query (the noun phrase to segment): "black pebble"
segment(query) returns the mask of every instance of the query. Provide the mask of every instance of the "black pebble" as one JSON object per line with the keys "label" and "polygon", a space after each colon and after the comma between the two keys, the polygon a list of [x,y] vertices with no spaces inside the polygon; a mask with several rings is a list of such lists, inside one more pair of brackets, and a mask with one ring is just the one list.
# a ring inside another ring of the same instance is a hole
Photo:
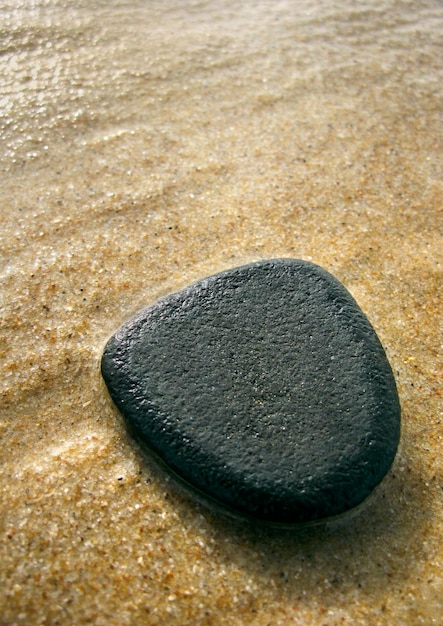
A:
{"label": "black pebble", "polygon": [[287,524],[309,522],[337,515],[362,502],[386,474],[396,453],[400,431],[400,407],[393,374],[376,333],[352,297],[338,281],[319,266],[299,260],[279,259],[255,263],[214,275],[160,301],[136,315],[108,341],[102,359],[102,373],[112,397],[134,434],[155,453],[174,473],[208,499],[231,512],[259,520]]}

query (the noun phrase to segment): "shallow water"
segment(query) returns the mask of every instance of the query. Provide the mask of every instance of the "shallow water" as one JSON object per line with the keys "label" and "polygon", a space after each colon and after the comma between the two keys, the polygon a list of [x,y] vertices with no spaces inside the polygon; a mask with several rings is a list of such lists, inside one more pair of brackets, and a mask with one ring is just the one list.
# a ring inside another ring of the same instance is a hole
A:
{"label": "shallow water", "polygon": [[[1,362],[1,416],[0,611],[4,624],[364,624],[438,624],[443,607],[441,461],[441,269],[442,11],[440,2],[221,2],[189,1],[89,2],[0,0],[0,140]],[[283,255],[316,261],[337,276],[351,291],[379,333],[397,377],[403,411],[402,446],[394,468],[370,503],[355,515],[320,528],[289,534],[239,526],[205,510],[178,492],[129,438],[100,378],[98,363],[106,338],[138,308],[205,275],[253,260]]]}

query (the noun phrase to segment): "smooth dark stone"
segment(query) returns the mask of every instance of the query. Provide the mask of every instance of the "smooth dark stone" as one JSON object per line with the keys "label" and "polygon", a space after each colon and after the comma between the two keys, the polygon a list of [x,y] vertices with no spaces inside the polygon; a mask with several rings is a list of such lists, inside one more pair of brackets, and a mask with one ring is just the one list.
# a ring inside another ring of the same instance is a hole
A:
{"label": "smooth dark stone", "polygon": [[381,344],[364,314],[344,287],[326,271],[310,262],[281,258],[244,266],[212,276],[154,304],[125,324],[107,343],[102,360],[102,373],[114,401],[126,419],[131,429],[175,474],[208,499],[229,511],[260,520],[287,524],[313,521],[338,515],[362,502],[386,474],[396,453],[400,431],[400,409],[394,378]]}

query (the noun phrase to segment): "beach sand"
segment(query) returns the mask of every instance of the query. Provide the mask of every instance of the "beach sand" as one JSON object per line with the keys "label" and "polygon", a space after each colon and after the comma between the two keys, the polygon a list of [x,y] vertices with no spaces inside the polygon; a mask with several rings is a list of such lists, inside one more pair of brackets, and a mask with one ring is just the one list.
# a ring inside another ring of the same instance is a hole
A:
{"label": "beach sand", "polygon": [[[440,624],[443,611],[443,434],[441,393],[442,233],[442,7],[438,1],[397,2],[185,0],[129,1],[0,0],[1,339],[0,496],[0,624],[5,625],[108,625],[407,626]],[[276,257],[304,258],[324,266],[349,289],[377,331],[395,373],[402,407],[402,442],[394,466],[373,497],[359,511],[328,524],[285,532],[242,524],[206,509],[176,487],[165,472],[133,442],[100,377],[99,362],[106,340],[133,312],[200,278],[251,261]]]}

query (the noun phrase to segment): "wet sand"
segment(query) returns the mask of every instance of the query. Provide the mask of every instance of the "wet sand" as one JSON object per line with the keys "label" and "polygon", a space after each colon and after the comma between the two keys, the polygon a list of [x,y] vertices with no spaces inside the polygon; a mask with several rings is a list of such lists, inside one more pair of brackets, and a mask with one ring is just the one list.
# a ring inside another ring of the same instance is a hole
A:
{"label": "wet sand", "polygon": [[[0,35],[1,306],[0,623],[6,625],[283,625],[439,625],[443,609],[443,434],[441,392],[442,178],[442,8],[437,1],[406,3],[195,1],[78,2],[2,0]],[[383,343],[396,376],[402,407],[402,442],[393,468],[372,499],[354,515],[317,527],[285,532],[241,525],[205,508],[180,491],[130,437],[102,382],[98,365],[105,340],[135,311],[201,277],[253,260],[291,256],[318,262],[346,285],[367,315]]]}

